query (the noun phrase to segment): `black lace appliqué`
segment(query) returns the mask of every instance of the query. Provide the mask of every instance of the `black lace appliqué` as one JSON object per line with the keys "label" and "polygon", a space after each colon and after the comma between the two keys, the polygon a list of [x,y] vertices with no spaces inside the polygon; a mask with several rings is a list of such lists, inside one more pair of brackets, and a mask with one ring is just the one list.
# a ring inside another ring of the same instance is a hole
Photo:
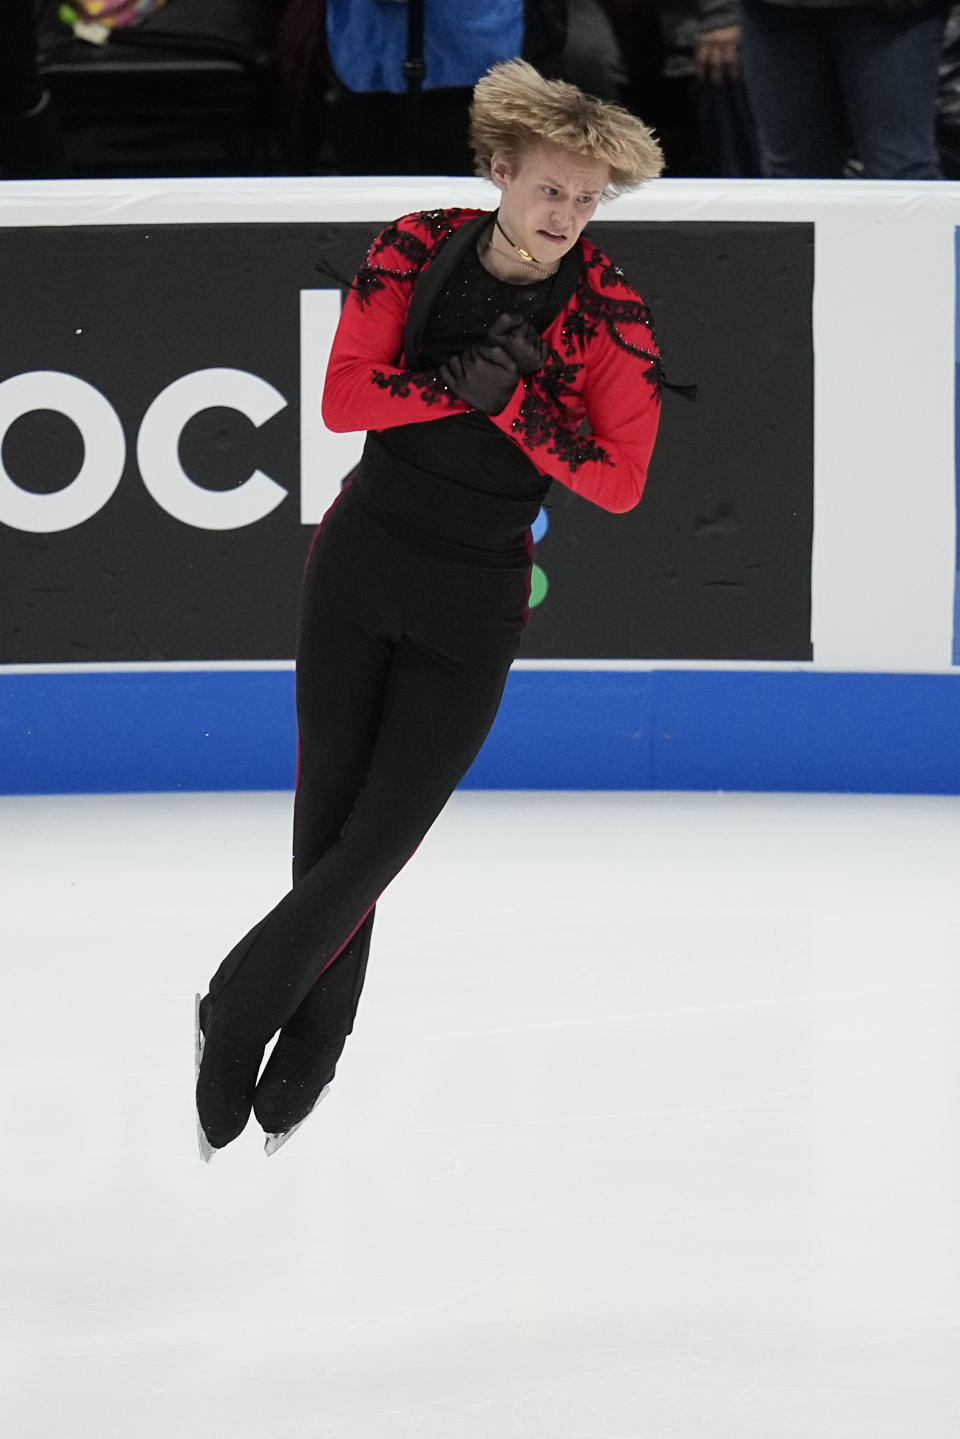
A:
{"label": "black lace appliqu\u00e9", "polygon": [[[413,280],[417,277],[430,252],[425,242],[394,224],[386,228],[371,246],[366,260],[357,273],[353,288],[359,302],[363,306],[370,302],[374,295],[385,288],[385,279]],[[411,262],[409,268],[383,266],[373,262],[387,249],[392,249]]]}
{"label": "black lace appliqu\u00e9", "polygon": [[525,381],[526,393],[518,416],[513,423],[513,428],[533,448],[546,448],[547,453],[555,455],[573,472],[586,463],[593,461],[613,465],[610,455],[587,433],[571,430],[562,403],[563,396],[574,393],[573,381],[584,366],[567,362],[554,350],[544,367]]}
{"label": "black lace appliqu\u00e9", "polygon": [[361,306],[366,305],[377,292],[385,288],[384,276],[391,272],[365,264],[358,271],[352,287]]}
{"label": "black lace appliqu\u00e9", "polygon": [[453,232],[456,227],[452,222],[458,218],[462,212],[461,208],[455,207],[448,209],[436,209],[428,211],[418,212],[414,217],[420,225],[436,238],[446,238]]}
{"label": "black lace appliqu\u00e9", "polygon": [[573,363],[565,363],[561,356],[553,349],[545,365],[531,377],[544,397],[556,405],[560,404],[563,397],[574,393],[574,382],[578,373],[584,369],[583,364]]}
{"label": "black lace appliqu\u00e9", "polygon": [[600,277],[600,282],[603,287],[609,288],[619,284],[627,284],[624,272],[617,265],[598,256],[597,260],[602,265]]}
{"label": "black lace appliqu\u00e9", "polygon": [[[661,369],[650,310],[641,300],[603,295],[590,284],[589,271],[600,269],[599,280],[602,287],[612,288],[626,283],[623,272],[598,252],[585,265],[577,287],[575,305],[564,322],[561,333],[567,355],[583,351],[588,341],[595,337],[602,325],[617,346],[645,363],[643,377],[659,398],[661,390]],[[627,339],[621,326],[641,324],[650,333],[652,344],[649,348]]]}
{"label": "black lace appliqu\u00e9", "polygon": [[[377,292],[385,288],[385,278],[407,281],[415,280],[423,269],[435,256],[438,249],[454,231],[456,227],[452,222],[460,213],[459,209],[422,212],[413,217],[436,241],[432,246],[417,235],[395,222],[386,227],[370,246],[365,262],[357,273],[353,288],[361,305],[367,304]],[[410,263],[408,268],[387,266],[375,263],[386,250],[392,250]]]}
{"label": "black lace appliqu\u00e9", "polygon": [[437,374],[429,372],[414,372],[405,370],[389,375],[379,370],[373,370],[371,380],[377,387],[390,392],[393,397],[409,398],[413,390],[418,390],[422,399],[428,406],[439,404],[455,405],[456,398],[444,385]]}
{"label": "black lace appliqu\u00e9", "polygon": [[394,223],[385,228],[373,242],[368,252],[367,262],[372,263],[384,250],[391,249],[397,252],[417,269],[421,268],[430,254],[430,247],[418,236]]}

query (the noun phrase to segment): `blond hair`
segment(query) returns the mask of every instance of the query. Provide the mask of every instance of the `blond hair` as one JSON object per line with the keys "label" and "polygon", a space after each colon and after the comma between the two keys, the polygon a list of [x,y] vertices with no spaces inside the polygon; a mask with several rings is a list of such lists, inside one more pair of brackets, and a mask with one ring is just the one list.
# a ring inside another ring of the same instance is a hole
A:
{"label": "blond hair", "polygon": [[518,164],[526,148],[538,143],[554,144],[608,166],[609,178],[603,197],[610,198],[658,176],[663,168],[663,153],[652,131],[623,107],[588,95],[568,82],[546,79],[526,61],[516,59],[496,64],[475,84],[470,114],[470,137],[477,174],[489,179],[491,159],[498,150],[513,164]]}

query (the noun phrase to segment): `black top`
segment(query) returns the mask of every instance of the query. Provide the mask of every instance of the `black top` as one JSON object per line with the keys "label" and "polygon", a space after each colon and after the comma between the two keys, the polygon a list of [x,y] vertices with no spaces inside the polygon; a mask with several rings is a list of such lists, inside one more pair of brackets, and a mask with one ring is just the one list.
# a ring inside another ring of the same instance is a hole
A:
{"label": "black top", "polygon": [[[496,555],[502,560],[526,560],[526,538],[552,482],[519,447],[483,413],[471,411],[369,433],[355,484],[357,498],[406,535],[454,545],[464,558]],[[558,274],[528,285],[512,285],[497,279],[480,263],[476,246],[486,233],[487,225],[467,236],[461,254],[454,256],[416,324],[407,326],[417,337],[413,354],[405,347],[406,365],[414,371],[432,370],[449,357],[483,340],[501,313],[523,313],[542,334],[566,303],[581,266],[579,254],[566,257]],[[411,313],[417,308],[421,279],[411,301]]]}
{"label": "black top", "polygon": [[554,276],[531,284],[517,285],[499,280],[483,267],[475,247],[471,246],[442,287],[431,310],[422,334],[420,359],[424,368],[431,368],[485,338],[489,329],[502,313],[522,314],[540,332],[545,326]]}
{"label": "black top", "polygon": [[[360,492],[366,500],[397,519],[405,519],[435,535],[499,548],[505,543],[514,546],[536,517],[550,483],[519,448],[483,414],[475,411],[383,430],[367,438]],[[545,324],[555,277],[518,287],[498,280],[484,268],[471,244],[440,289],[424,324],[417,368],[431,369],[483,339],[500,313],[523,313],[539,329]]]}

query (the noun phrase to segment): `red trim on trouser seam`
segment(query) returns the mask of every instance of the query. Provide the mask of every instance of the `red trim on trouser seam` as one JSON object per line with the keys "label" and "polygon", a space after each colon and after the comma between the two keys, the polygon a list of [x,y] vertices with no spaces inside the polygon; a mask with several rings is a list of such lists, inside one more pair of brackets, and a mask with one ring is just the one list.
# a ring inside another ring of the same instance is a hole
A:
{"label": "red trim on trouser seam", "polygon": [[[318,978],[327,970],[344,951],[358,932],[382,896],[383,891],[371,904],[353,929],[337,950],[325,964],[319,973]],[[420,846],[419,843],[403,862],[398,870],[397,875],[404,869]]]}

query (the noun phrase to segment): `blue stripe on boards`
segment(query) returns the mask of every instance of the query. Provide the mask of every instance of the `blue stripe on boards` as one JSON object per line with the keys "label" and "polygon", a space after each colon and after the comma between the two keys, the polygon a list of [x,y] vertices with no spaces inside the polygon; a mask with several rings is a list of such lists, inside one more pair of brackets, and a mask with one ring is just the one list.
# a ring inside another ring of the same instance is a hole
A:
{"label": "blue stripe on boards", "polygon": [[[497,722],[463,786],[473,788],[557,788],[960,793],[960,675],[838,674],[809,671],[519,671],[512,673]],[[0,674],[0,793],[43,793],[293,788],[296,758],[294,679],[291,671]]]}
{"label": "blue stripe on boards", "polygon": [[[956,569],[954,597],[954,620],[952,660],[955,665],[960,664],[960,362],[955,365],[954,417],[955,439],[954,461],[955,477],[956,530]],[[960,309],[960,276],[958,278],[958,309]]]}
{"label": "blue stripe on boards", "polygon": [[954,294],[955,316],[955,371],[954,416],[955,447],[954,456],[957,523],[956,536],[956,574],[954,601],[953,663],[960,666],[960,227],[955,227],[955,281]]}
{"label": "blue stripe on boards", "polygon": [[253,789],[284,789],[295,783],[296,732],[293,671],[160,671],[0,675],[0,793],[45,793]]}
{"label": "blue stripe on boards", "polygon": [[960,793],[960,676],[663,670],[642,672],[514,672],[500,717],[465,784],[478,787],[543,788],[949,793]]}

